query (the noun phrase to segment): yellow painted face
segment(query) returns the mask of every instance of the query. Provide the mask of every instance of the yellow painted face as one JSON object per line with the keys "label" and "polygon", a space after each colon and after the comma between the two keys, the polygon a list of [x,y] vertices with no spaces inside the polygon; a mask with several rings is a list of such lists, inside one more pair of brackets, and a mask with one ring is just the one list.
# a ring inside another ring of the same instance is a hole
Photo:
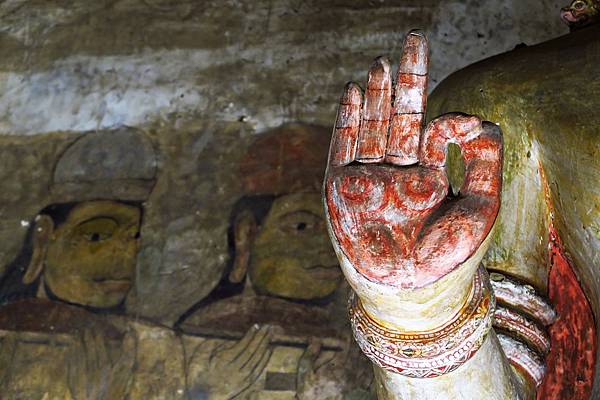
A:
{"label": "yellow painted face", "polygon": [[43,275],[45,284],[55,296],[65,301],[78,304],[104,308],[116,306],[122,302],[134,282],[138,235],[141,215],[140,210],[136,207],[110,201],[89,201],[81,204],[72,209],[66,221],[57,228],[50,237]]}
{"label": "yellow painted face", "polygon": [[322,298],[332,294],[342,281],[342,274],[327,234],[321,195],[317,193],[298,193],[279,197],[275,199],[261,227],[251,250],[249,272],[252,283],[259,290],[268,294],[292,299],[307,300]]}

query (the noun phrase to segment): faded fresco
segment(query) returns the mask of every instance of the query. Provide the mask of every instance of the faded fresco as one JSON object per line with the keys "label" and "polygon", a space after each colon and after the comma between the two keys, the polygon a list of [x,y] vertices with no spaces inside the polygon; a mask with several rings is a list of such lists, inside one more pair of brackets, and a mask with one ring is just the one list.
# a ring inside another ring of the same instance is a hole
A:
{"label": "faded fresco", "polygon": [[[569,182],[557,145],[571,143],[570,153],[582,155],[576,182],[592,182],[596,168],[592,123],[582,124],[576,109],[592,114],[577,95],[551,100],[548,88],[535,89],[536,71],[517,72],[532,81],[515,90],[533,92],[525,108],[533,116],[536,102],[557,104],[549,112],[571,110],[550,134],[571,139],[552,142],[529,119],[505,120],[520,114],[520,100],[503,96],[504,75],[479,72],[468,87],[448,75],[479,59],[520,47],[506,57],[526,66],[533,62],[520,55],[556,60],[532,45],[572,31],[558,46],[571,49],[564,68],[594,76],[595,53],[589,32],[598,14],[595,1],[451,1],[359,1],[351,6],[338,1],[277,1],[177,2],[166,0],[110,0],[94,2],[22,1],[0,2],[0,255],[0,397],[8,399],[302,399],[375,399],[377,390],[372,365],[352,338],[347,309],[350,292],[327,234],[322,189],[336,107],[346,81],[365,82],[368,62],[382,53],[399,59],[403,33],[419,25],[428,33],[432,64],[424,94],[443,82],[430,96],[431,118],[457,108],[501,123],[505,141],[504,186],[499,222],[483,263],[489,270],[499,303],[494,322],[504,351],[517,370],[525,354],[534,367],[519,374],[532,396],[543,378],[548,357],[557,365],[565,359],[548,355],[549,343],[573,325],[596,335],[587,299],[598,309],[594,269],[598,239],[595,194]],[[584,360],[586,374],[567,373],[578,393],[591,393],[595,346]],[[580,308],[582,317],[555,322],[556,312],[566,316],[566,291]],[[571,72],[568,87],[586,86],[592,94],[597,86]],[[450,168],[450,184],[461,181]],[[551,284],[562,278],[567,289]],[[479,105],[479,95],[491,109]]]}
{"label": "faded fresco", "polygon": [[7,268],[0,287],[0,329],[2,333],[2,393],[11,398],[165,398],[262,398],[266,399],[371,398],[372,371],[368,362],[353,343],[344,313],[348,291],[326,233],[320,191],[331,130],[315,125],[287,124],[248,142],[240,159],[231,170],[242,187],[224,222],[230,257],[224,258],[220,274],[205,297],[182,313],[173,328],[128,315],[125,300],[136,282],[142,222],[149,197],[156,186],[157,154],[149,136],[134,129],[86,133],[68,145],[52,169],[48,205],[44,205],[32,221],[20,255]]}

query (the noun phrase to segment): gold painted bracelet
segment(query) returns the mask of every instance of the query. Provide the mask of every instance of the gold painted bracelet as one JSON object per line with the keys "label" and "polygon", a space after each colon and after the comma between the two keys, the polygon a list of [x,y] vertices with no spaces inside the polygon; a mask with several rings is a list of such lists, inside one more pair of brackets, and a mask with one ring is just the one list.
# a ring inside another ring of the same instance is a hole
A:
{"label": "gold painted bracelet", "polygon": [[450,321],[439,328],[428,332],[408,333],[384,327],[369,316],[357,295],[352,293],[349,304],[350,320],[355,339],[363,352],[374,363],[386,370],[415,378],[431,378],[440,376],[453,371],[472,357],[481,346],[491,327],[495,305],[495,298],[489,282],[488,274],[483,267],[479,267],[474,279],[469,299],[464,306]]}

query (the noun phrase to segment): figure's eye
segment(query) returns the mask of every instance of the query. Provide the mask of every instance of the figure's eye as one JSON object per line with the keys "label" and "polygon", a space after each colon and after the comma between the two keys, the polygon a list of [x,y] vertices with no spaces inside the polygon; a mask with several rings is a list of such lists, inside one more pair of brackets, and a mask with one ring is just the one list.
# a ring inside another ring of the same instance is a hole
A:
{"label": "figure's eye", "polygon": [[92,233],[88,233],[84,234],[84,236],[87,241],[94,242],[98,242],[104,240],[105,240],[111,237],[111,235],[106,233],[100,232],[90,232]]}
{"label": "figure's eye", "polygon": [[322,218],[311,212],[303,210],[285,214],[280,217],[279,224],[282,229],[288,232],[297,233],[312,231],[318,227],[319,227],[322,222]]}
{"label": "figure's eye", "polygon": [[577,1],[573,3],[573,8],[579,11],[583,10],[586,6],[585,2],[581,1]]}
{"label": "figure's eye", "polygon": [[85,221],[78,225],[77,230],[78,235],[83,241],[94,243],[100,242],[111,238],[118,229],[119,225],[114,219],[105,217],[98,217]]}

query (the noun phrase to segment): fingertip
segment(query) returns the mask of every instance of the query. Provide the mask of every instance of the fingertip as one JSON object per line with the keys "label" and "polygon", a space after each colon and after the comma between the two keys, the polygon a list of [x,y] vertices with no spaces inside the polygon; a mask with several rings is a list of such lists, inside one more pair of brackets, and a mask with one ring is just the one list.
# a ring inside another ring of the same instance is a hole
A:
{"label": "fingertip", "polygon": [[350,81],[345,85],[343,94],[341,100],[341,104],[350,105],[362,105],[362,91],[358,84],[354,82]]}
{"label": "fingertip", "polygon": [[403,45],[403,51],[399,67],[399,73],[404,73],[420,75],[426,75],[428,72],[429,52],[428,43],[425,33],[420,30],[411,30],[405,37]]}
{"label": "fingertip", "polygon": [[372,69],[375,68],[375,69],[379,68],[383,70],[384,71],[389,71],[391,67],[391,64],[389,59],[385,56],[379,56],[374,59],[374,60],[370,68]]}
{"label": "fingertip", "polygon": [[384,89],[389,86],[391,86],[391,63],[387,57],[380,56],[375,59],[371,65],[369,69],[368,78],[368,82],[367,89],[375,89],[379,90]]}
{"label": "fingertip", "polygon": [[355,155],[357,138],[361,120],[362,100],[362,90],[355,82],[348,82],[345,86],[340,102],[330,148],[330,161],[331,165],[338,166],[347,164],[353,161]]}
{"label": "fingertip", "polygon": [[488,121],[483,121],[482,123],[482,127],[484,131],[487,135],[500,141],[501,143],[502,139],[502,131],[499,125],[499,124]]}

